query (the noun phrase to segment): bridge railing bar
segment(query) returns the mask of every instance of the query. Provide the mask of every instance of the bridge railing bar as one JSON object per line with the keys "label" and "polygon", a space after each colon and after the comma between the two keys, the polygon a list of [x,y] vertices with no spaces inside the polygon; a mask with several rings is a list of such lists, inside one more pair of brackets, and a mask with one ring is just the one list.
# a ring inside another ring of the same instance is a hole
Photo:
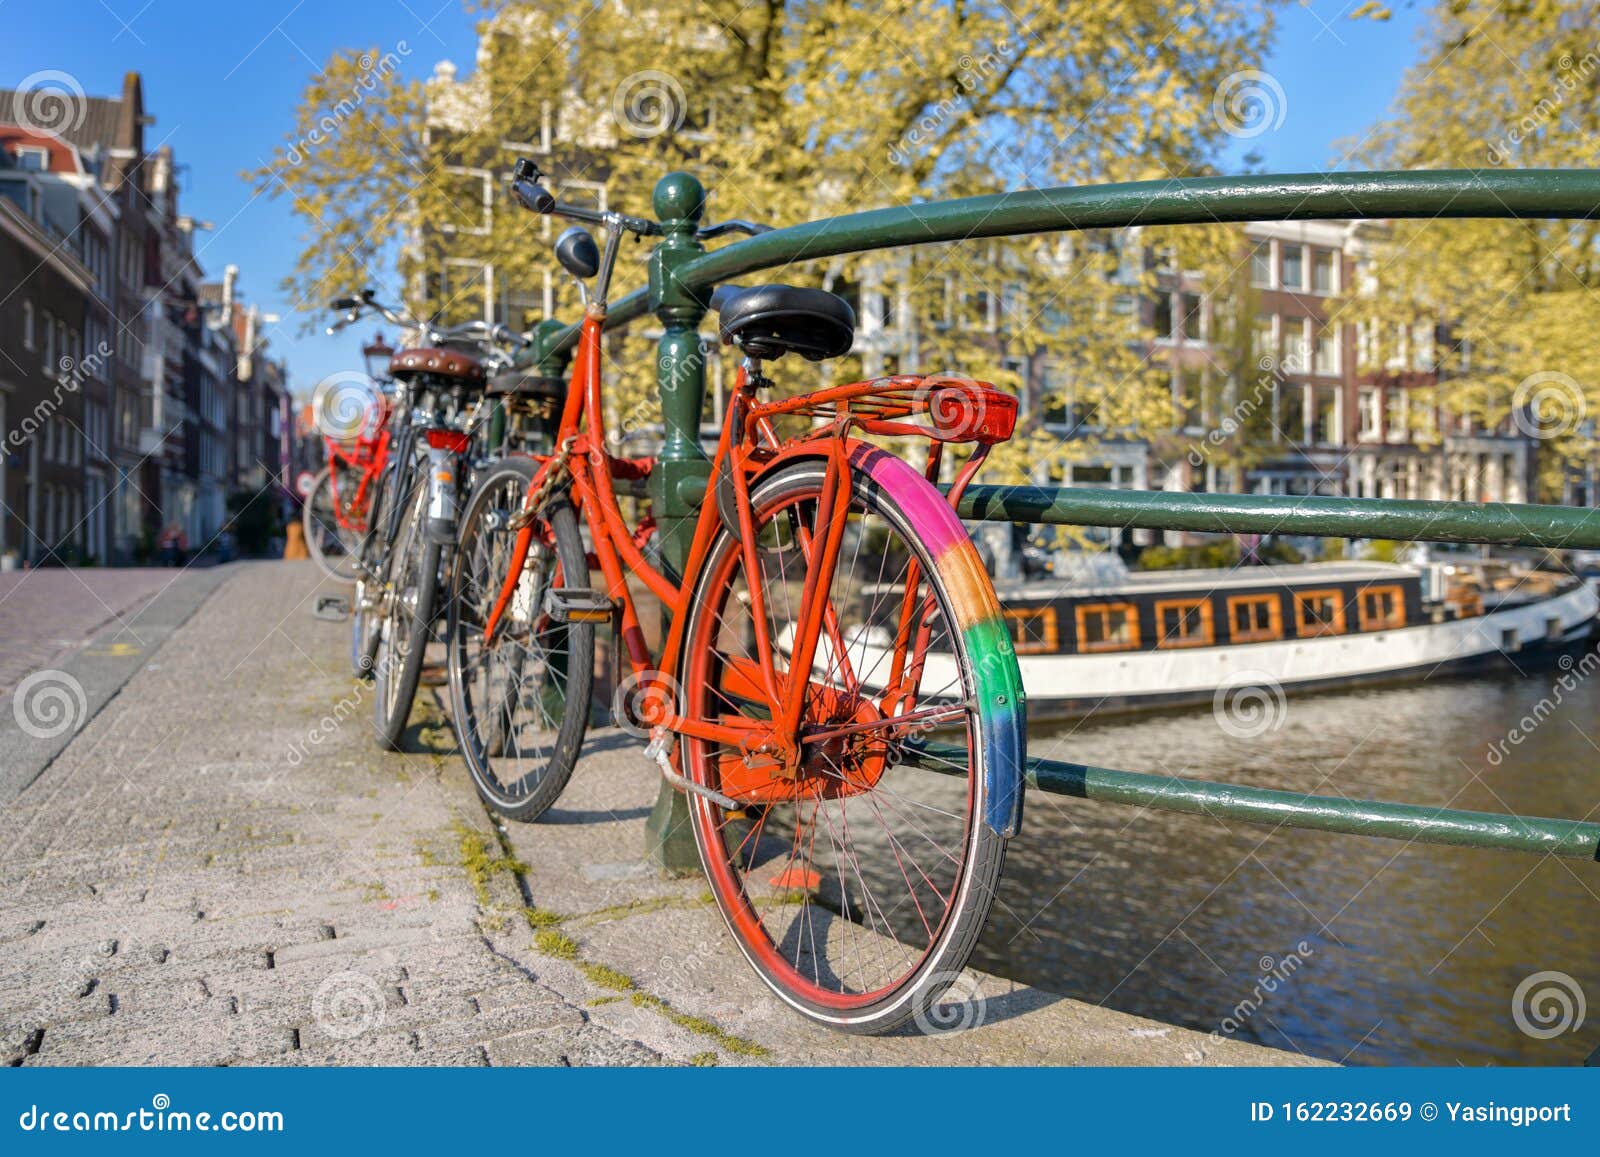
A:
{"label": "bridge railing bar", "polygon": [[[668,174],[656,188],[655,203],[667,237],[653,252],[650,285],[611,303],[607,326],[618,327],[653,312],[665,328],[657,356],[667,443],[662,452],[657,516],[663,527],[685,524],[705,489],[703,456],[684,431],[697,430],[704,367],[681,358],[716,285],[743,275],[836,256],[905,246],[1097,228],[1333,219],[1587,219],[1600,216],[1600,170],[1451,170],[1189,178],[1021,191],[866,211],[786,227],[705,253],[693,238],[705,194],[688,174]],[[1600,511],[1466,503],[977,486],[969,489],[958,511],[964,518],[1227,533],[1269,533],[1504,544],[1548,548],[1600,548]],[[1028,782],[1045,791],[1291,827],[1597,858],[1600,825],[1321,797],[1034,760]],[[668,869],[694,865],[680,798],[665,789],[647,827],[653,860]],[[578,330],[550,329],[535,352],[538,360],[573,347]],[[689,389],[676,377],[687,367]],[[663,206],[683,214],[669,221]]]}
{"label": "bridge railing bar", "polygon": [[[1099,801],[1260,824],[1435,844],[1544,854],[1573,859],[1600,860],[1600,823],[1488,813],[1248,787],[1155,774],[1125,771],[1039,758],[1029,759],[1025,775],[1029,786],[1050,793]],[[965,749],[930,743],[905,750],[906,763],[953,776],[964,774]]]}
{"label": "bridge railing bar", "polygon": [[1320,497],[1235,495],[1020,486],[974,485],[965,492],[957,510],[963,519],[1200,532],[1276,534],[1491,544],[1559,549],[1600,549],[1600,509],[1550,506]]}

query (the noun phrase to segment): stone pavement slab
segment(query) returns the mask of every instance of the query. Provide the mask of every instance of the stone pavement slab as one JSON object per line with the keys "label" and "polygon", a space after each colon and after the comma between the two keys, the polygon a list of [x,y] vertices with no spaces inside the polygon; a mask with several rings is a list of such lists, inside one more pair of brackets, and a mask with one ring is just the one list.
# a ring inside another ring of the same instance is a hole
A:
{"label": "stone pavement slab", "polygon": [[95,703],[0,814],[0,1056],[15,1064],[511,1064],[994,1063],[1193,1064],[1298,1063],[1300,1058],[1103,1010],[984,976],[951,1018],[962,1031],[871,1040],[828,1034],[779,1009],[735,951],[699,879],[662,879],[643,864],[643,827],[658,781],[628,734],[596,730],[566,795],[538,825],[498,825],[485,814],[460,763],[435,690],[418,703],[402,754],[379,752],[370,726],[371,687],[347,675],[347,626],[312,617],[314,596],[341,590],[305,563],[238,563],[214,573],[215,590],[192,587],[153,619],[137,665],[93,667],[119,657],[80,655],[65,661]]}

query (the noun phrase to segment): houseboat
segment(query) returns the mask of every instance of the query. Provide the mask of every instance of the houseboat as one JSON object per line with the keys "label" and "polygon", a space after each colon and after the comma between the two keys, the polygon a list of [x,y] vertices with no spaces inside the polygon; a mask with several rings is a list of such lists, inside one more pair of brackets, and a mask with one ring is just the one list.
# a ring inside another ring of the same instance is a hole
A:
{"label": "houseboat", "polygon": [[[1241,683],[1275,684],[1286,693],[1438,677],[1502,665],[1521,670],[1587,646],[1600,604],[1592,585],[1554,572],[1534,571],[1496,577],[1463,565],[1408,566],[1356,560],[1229,569],[1124,572],[1109,555],[1113,568],[996,586],[1034,718],[1212,703],[1218,688]],[[948,686],[950,658],[932,654],[925,684]],[[882,627],[867,627],[868,650]]]}

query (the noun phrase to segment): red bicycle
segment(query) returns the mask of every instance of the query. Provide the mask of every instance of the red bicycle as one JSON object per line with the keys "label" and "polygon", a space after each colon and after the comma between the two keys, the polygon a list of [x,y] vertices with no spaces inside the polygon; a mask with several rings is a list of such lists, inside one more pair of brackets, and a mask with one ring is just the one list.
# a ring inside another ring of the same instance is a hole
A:
{"label": "red bicycle", "polygon": [[[368,535],[391,444],[391,391],[386,383],[375,382],[360,372],[334,374],[317,385],[313,395],[312,416],[325,448],[326,465],[315,475],[303,505],[302,518],[308,551],[324,572],[334,579],[353,583],[361,576],[361,549]],[[373,305],[369,297],[337,299],[331,307],[347,315],[328,330],[332,334],[355,319],[366,306]]]}
{"label": "red bicycle", "polygon": [[[557,241],[557,257],[573,276],[594,281],[553,456],[507,458],[484,472],[464,516],[449,602],[450,673],[455,730],[477,788],[489,805],[508,817],[531,821],[551,806],[570,777],[588,724],[595,626],[618,619],[630,670],[617,707],[650,738],[645,753],[674,787],[687,793],[697,847],[717,903],[742,953],[781,1000],[811,1019],[847,1031],[882,1032],[927,1011],[967,962],[994,897],[1007,840],[1020,826],[1025,707],[1016,659],[988,577],[952,506],[994,445],[1013,433],[1016,399],[975,380],[907,375],[861,382],[770,401],[763,363],[794,353],[815,362],[845,354],[854,342],[854,315],[844,300],[820,290],[772,284],[717,295],[721,337],[744,352],[681,579],[646,557],[652,525],[627,526],[615,487],[647,475],[654,463],[608,453],[600,372],[607,293],[621,235],[660,235],[657,222],[557,203],[523,162],[512,190],[526,207],[604,226],[605,253],[577,226]],[[671,615],[659,656],[651,655],[627,579],[635,575]],[[861,436],[925,439],[928,465],[921,472]],[[945,445],[973,444],[948,499],[934,486]]]}

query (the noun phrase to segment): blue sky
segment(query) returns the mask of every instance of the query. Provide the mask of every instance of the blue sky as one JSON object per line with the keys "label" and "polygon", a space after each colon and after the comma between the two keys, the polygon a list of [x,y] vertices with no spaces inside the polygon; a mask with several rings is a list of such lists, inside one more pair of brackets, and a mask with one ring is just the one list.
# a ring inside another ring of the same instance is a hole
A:
{"label": "blue sky", "polygon": [[[403,73],[425,77],[439,59],[450,58],[467,70],[475,53],[474,19],[457,0],[268,0],[264,3],[165,0],[0,0],[8,35],[0,39],[0,86],[14,87],[36,71],[66,71],[91,95],[117,96],[125,70],[143,73],[146,107],[156,117],[146,143],[169,143],[183,166],[183,211],[219,227],[200,236],[201,260],[210,276],[230,262],[239,265],[245,297],[285,316],[272,335],[273,350],[288,359],[295,388],[305,391],[324,375],[359,364],[359,336],[305,336],[277,282],[290,270],[301,226],[282,202],[256,197],[238,173],[264,162],[291,122],[292,110],[315,67],[338,47],[375,46],[391,52],[404,40]],[[1421,12],[1400,4],[1389,23],[1353,22],[1338,13],[1352,6],[1339,0],[1292,4],[1280,13],[1279,46],[1265,66],[1282,89],[1281,124],[1233,147],[1235,163],[1253,148],[1272,172],[1326,169],[1338,161],[1333,142],[1361,134],[1389,108],[1399,78],[1414,56]]]}

